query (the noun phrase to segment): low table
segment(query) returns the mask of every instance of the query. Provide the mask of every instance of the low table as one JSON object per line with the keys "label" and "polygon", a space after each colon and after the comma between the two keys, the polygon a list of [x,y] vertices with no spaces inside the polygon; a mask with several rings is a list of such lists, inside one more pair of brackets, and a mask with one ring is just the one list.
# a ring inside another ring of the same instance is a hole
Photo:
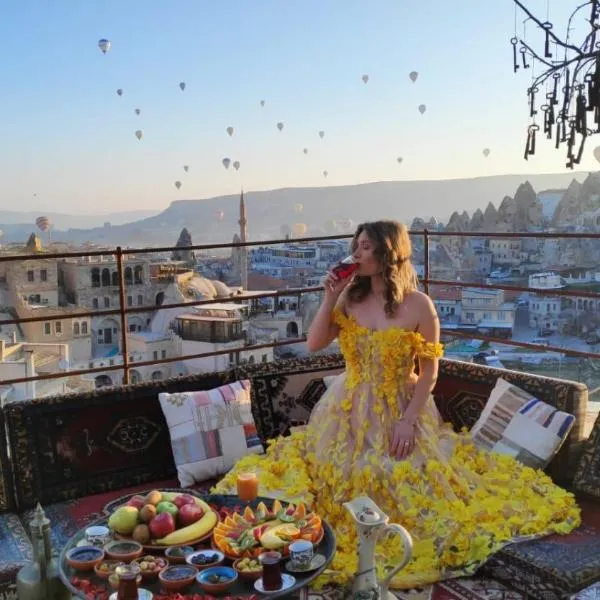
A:
{"label": "low table", "polygon": [[[302,574],[295,572],[296,583],[293,587],[284,591],[270,593],[267,597],[274,598],[299,594],[301,598],[307,598],[307,586],[316,578],[323,573],[335,555],[336,545],[335,534],[329,525],[323,520],[324,537],[315,548],[315,552],[325,555],[326,562],[317,570]],[[104,517],[87,526],[75,534],[67,543],[60,553],[59,562],[59,574],[61,579],[72,594],[74,598],[86,599],[86,595],[71,583],[71,577],[76,577],[88,579],[95,585],[102,585],[112,593],[108,581],[97,577],[93,571],[82,573],[76,571],[66,564],[65,556],[67,552],[85,538],[85,529],[92,525],[106,525],[109,517]],[[242,503],[237,495],[199,495],[188,489],[179,491],[183,493],[191,493],[198,496],[217,509],[234,507],[248,504],[253,508],[261,501],[270,507],[273,502],[272,498],[258,497],[255,501],[248,503]],[[261,595],[253,588],[253,582],[247,582],[239,580],[230,588],[220,596],[244,596]],[[196,582],[180,592],[183,594],[206,594]],[[141,586],[157,594],[162,589],[158,581],[151,583],[144,582]],[[195,545],[197,549],[210,547],[210,539],[203,543]],[[284,566],[287,559],[283,559],[281,571],[285,571]],[[152,553],[163,554],[162,550],[158,549]],[[233,563],[226,559],[225,564]]]}

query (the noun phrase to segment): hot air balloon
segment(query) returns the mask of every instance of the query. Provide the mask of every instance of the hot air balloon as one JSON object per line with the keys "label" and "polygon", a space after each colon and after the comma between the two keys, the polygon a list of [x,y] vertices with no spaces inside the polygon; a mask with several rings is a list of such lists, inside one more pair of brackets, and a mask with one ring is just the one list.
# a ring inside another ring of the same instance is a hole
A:
{"label": "hot air balloon", "polygon": [[368,83],[369,79],[369,75],[367,74],[363,74],[362,77],[362,81],[366,84]]}
{"label": "hot air balloon", "polygon": [[135,135],[139,141],[140,140],[143,138],[143,132],[142,130],[137,130],[135,133]]}
{"label": "hot air balloon", "polygon": [[229,136],[232,136],[234,132],[234,128],[230,126],[226,128],[226,130]]}
{"label": "hot air balloon", "polygon": [[231,159],[229,158],[223,158],[222,161],[223,166],[227,169],[229,169],[231,163]]}
{"label": "hot air balloon", "polygon": [[240,162],[238,161],[234,161],[233,164],[234,169],[237,171],[239,170],[240,166]]}
{"label": "hot air balloon", "polygon": [[278,122],[277,125],[277,127],[280,132],[282,131],[284,127],[284,123],[282,122]]}
{"label": "hot air balloon", "polygon": [[323,175],[326,179],[328,176],[328,171],[326,170],[323,171]]}
{"label": "hot air balloon", "polygon": [[136,115],[140,115],[141,111],[139,108],[136,108],[134,111]]}
{"label": "hot air balloon", "polygon": [[180,189],[182,185],[181,181],[175,181],[174,183],[175,187],[179,190]]}
{"label": "hot air balloon", "polygon": [[484,148],[483,150],[483,154],[486,158],[488,157],[490,153],[490,149],[488,148]]}
{"label": "hot air balloon", "polygon": [[303,223],[295,223],[293,226],[292,230],[295,236],[298,236],[306,234],[307,230],[307,225]]}
{"label": "hot air balloon", "polygon": [[105,54],[111,49],[111,42],[108,40],[103,38],[98,41],[98,46],[104,55]]}
{"label": "hot air balloon", "polygon": [[179,83],[179,88],[180,86],[181,91],[184,91],[186,87],[186,83],[182,81],[182,82]]}
{"label": "hot air balloon", "polygon": [[117,95],[122,96],[123,94],[123,89],[120,88],[116,90]]}
{"label": "hot air balloon", "polygon": [[303,151],[304,154],[308,154],[308,148],[304,148]]}
{"label": "hot air balloon", "polygon": [[265,100],[261,100],[260,102],[260,106],[263,107],[265,106]]}
{"label": "hot air balloon", "polygon": [[41,216],[36,219],[35,223],[38,228],[40,231],[45,232],[49,229],[50,225],[50,221],[48,217],[46,216]]}
{"label": "hot air balloon", "polygon": [[188,172],[189,170],[189,165],[184,165],[183,168],[185,172]]}
{"label": "hot air balloon", "polygon": [[215,216],[218,221],[222,221],[224,219],[225,213],[222,209],[218,209],[215,214]]}
{"label": "hot air balloon", "polygon": [[417,79],[419,74],[415,71],[411,71],[413,72],[410,72],[409,77],[413,83],[416,82]]}
{"label": "hot air balloon", "polygon": [[397,159],[396,159],[399,164],[401,164],[403,160],[403,158],[401,157],[397,157]]}
{"label": "hot air balloon", "polygon": [[301,213],[303,210],[303,204],[299,203],[295,203],[293,209],[294,207],[294,212],[299,213]]}
{"label": "hot air balloon", "polygon": [[319,134],[318,132],[320,138],[323,139],[325,134],[325,133],[322,129],[320,132],[319,130]]}
{"label": "hot air balloon", "polygon": [[421,104],[418,108],[419,112],[422,114],[424,114],[427,108],[425,104]]}
{"label": "hot air balloon", "polygon": [[341,219],[337,221],[337,226],[342,229],[346,230],[350,230],[353,226],[353,222],[351,219],[345,218],[347,219]]}

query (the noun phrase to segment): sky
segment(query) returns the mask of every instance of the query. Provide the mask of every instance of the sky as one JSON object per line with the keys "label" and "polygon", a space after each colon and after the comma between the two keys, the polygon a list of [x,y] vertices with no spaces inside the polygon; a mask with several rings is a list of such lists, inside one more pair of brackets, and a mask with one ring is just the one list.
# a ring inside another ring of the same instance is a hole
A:
{"label": "sky", "polygon": [[[211,197],[246,190],[350,184],[375,181],[460,178],[500,174],[565,172],[565,148],[555,151],[551,142],[539,140],[537,156],[523,160],[528,111],[526,92],[531,72],[513,74],[510,38],[514,34],[515,12],[511,0],[168,0],[23,0],[3,5],[0,32],[4,50],[0,66],[0,209],[81,213],[166,208],[172,200]],[[568,0],[530,0],[525,4],[542,17],[549,15],[557,32],[563,31],[567,11],[577,3]],[[596,170],[591,143],[578,170]],[[111,40],[112,49],[104,56],[96,44],[101,37]],[[239,171],[222,167],[223,157],[241,162]],[[420,74],[415,84],[407,76],[414,70]],[[518,14],[518,31],[528,28]],[[141,142],[134,137],[137,129],[144,131]],[[423,116],[417,109],[421,103],[428,108]],[[487,159],[481,153],[486,146],[492,151]],[[231,137],[225,132],[228,125],[236,129]],[[528,39],[536,39],[532,27]],[[275,125],[284,122],[282,133]]]}

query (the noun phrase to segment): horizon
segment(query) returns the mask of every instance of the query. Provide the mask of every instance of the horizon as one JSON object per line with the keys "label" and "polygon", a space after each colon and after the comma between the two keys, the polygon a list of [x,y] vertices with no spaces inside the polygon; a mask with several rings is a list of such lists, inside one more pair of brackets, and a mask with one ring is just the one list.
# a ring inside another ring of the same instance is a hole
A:
{"label": "horizon", "polygon": [[[563,149],[555,152],[552,142],[540,139],[537,155],[525,162],[522,155],[528,118],[527,96],[528,74],[513,74],[509,40],[514,30],[513,4],[463,0],[460,11],[445,2],[437,2],[431,19],[431,5],[402,5],[394,0],[331,0],[325,5],[316,0],[291,5],[272,0],[257,5],[238,0],[226,4],[177,0],[166,6],[156,0],[77,5],[67,0],[58,0],[50,7],[41,0],[7,7],[0,31],[12,58],[0,64],[0,76],[7,92],[0,97],[0,108],[7,117],[0,126],[0,196],[3,205],[18,206],[24,211],[49,211],[68,214],[81,207],[104,206],[106,213],[128,210],[163,210],[178,199],[211,199],[247,191],[347,186],[382,182],[466,179],[498,175],[567,173]],[[555,30],[561,32],[571,3],[549,2]],[[585,172],[598,170],[591,140],[579,168]],[[526,5],[543,16],[546,12],[546,1],[532,0]],[[97,47],[99,38],[110,38],[113,47],[104,55]],[[239,171],[221,166],[223,156],[241,162]],[[415,84],[407,77],[413,69],[420,74]],[[139,127],[145,134],[140,142],[133,135]],[[416,108],[423,102],[428,108],[422,116]],[[281,120],[285,127],[280,133],[274,125]],[[233,125],[233,137],[225,131]],[[481,152],[490,147],[489,158]]]}

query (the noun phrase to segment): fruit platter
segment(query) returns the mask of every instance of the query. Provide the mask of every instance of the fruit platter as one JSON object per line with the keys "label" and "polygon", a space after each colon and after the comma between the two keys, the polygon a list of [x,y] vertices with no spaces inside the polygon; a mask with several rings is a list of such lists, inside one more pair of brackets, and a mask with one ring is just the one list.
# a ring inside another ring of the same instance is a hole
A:
{"label": "fruit platter", "polygon": [[151,550],[170,547],[193,545],[211,537],[213,529],[220,519],[218,513],[199,497],[184,492],[180,493],[163,490],[153,490],[144,495],[134,495],[124,504],[118,507],[109,515],[108,526],[116,539],[132,540],[141,544],[145,550]]}
{"label": "fruit platter", "polygon": [[269,509],[263,501],[254,508],[246,507],[241,512],[234,512],[216,525],[213,531],[213,546],[232,559],[256,557],[267,550],[275,550],[286,556],[291,543],[300,539],[307,540],[317,545],[323,537],[322,519],[315,513],[309,511],[302,502],[296,506],[291,504],[285,507],[276,499]]}
{"label": "fruit platter", "polygon": [[[302,504],[292,505],[264,497],[245,504],[235,495],[204,495],[200,498],[183,490],[155,490],[142,495],[129,497],[106,507],[106,516],[76,533],[61,550],[59,561],[59,575],[67,588],[77,599],[108,600],[118,585],[117,564],[139,564],[138,586],[154,595],[155,600],[216,600],[260,600],[264,595],[256,590],[263,570],[257,558],[262,551],[275,550],[286,556],[280,563],[283,577],[294,580],[290,586],[269,593],[271,598],[287,596],[307,586],[326,569],[333,558],[336,545],[334,533],[328,524]],[[322,559],[318,566],[307,572],[288,572],[289,544],[297,540],[308,540],[314,544],[314,552]],[[109,527],[111,539],[99,548],[96,563],[83,569],[72,558],[79,556],[77,552],[90,549],[85,530],[91,525]],[[199,513],[183,508],[183,520],[177,520],[183,506],[192,505],[188,498],[179,498],[186,495],[194,497],[194,505],[202,508],[202,516],[185,525],[188,517],[193,520]],[[172,532],[170,519],[164,517],[150,530],[150,523],[162,514],[169,514],[176,526]],[[144,516],[140,513],[149,503],[156,508],[156,514],[148,521],[153,509],[146,509]],[[150,541],[146,539],[144,530],[134,530],[141,525],[146,525],[150,531]],[[178,509],[177,513],[169,506],[158,507],[161,502],[173,503]],[[161,530],[161,521],[168,523],[166,530]],[[228,573],[234,575],[231,579],[221,580]],[[211,578],[217,575],[220,579],[216,584]],[[122,555],[116,555],[121,545]]]}

